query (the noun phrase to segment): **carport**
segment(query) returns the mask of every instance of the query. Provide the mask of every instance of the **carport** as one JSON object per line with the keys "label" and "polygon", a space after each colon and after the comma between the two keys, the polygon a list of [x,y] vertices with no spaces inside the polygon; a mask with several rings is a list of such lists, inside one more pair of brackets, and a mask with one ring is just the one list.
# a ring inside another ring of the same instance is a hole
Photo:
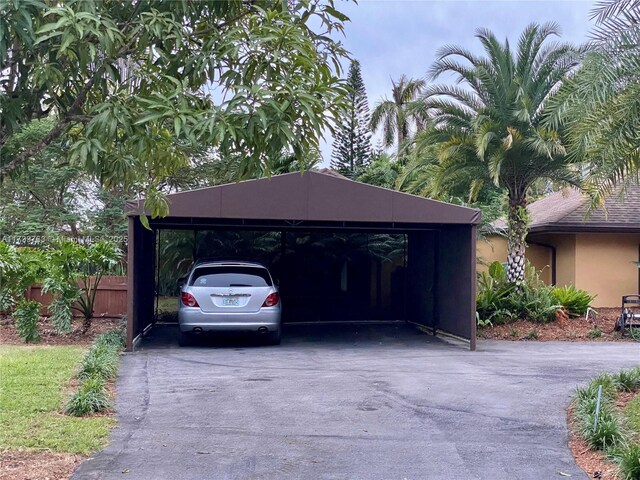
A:
{"label": "carport", "polygon": [[[159,234],[166,230],[221,233],[230,232],[270,232],[279,236],[282,253],[302,235],[331,235],[341,238],[352,236],[374,240],[384,235],[399,239],[400,261],[393,272],[360,259],[358,267],[338,268],[329,280],[342,290],[343,305],[355,305],[368,315],[386,317],[410,323],[434,335],[447,335],[468,341],[471,349],[475,349],[476,227],[480,220],[480,211],[356,182],[329,171],[307,171],[194,190],[168,195],[169,214],[162,218],[148,218],[150,228],[145,228],[141,221],[143,200],[127,202],[127,214],[129,219],[127,349],[132,351],[155,322],[154,308]],[[311,315],[315,308],[312,302],[299,302],[294,310],[298,316]],[[284,276],[291,275],[292,269],[304,269],[304,262],[299,258],[282,267]],[[295,283],[313,282],[311,271],[302,271]],[[285,312],[287,308],[287,289],[284,284],[281,288]],[[367,320],[351,312],[348,319]],[[330,309],[323,314],[336,316]],[[386,298],[382,299],[386,280]],[[329,241],[323,249],[332,248]],[[292,293],[291,306],[296,303]]]}

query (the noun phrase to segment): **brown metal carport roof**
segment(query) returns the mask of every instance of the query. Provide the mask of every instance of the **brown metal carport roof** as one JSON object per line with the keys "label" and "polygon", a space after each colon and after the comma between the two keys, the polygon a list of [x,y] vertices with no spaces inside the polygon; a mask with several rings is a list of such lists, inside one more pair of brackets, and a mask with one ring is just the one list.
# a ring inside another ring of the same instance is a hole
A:
{"label": "brown metal carport roof", "polygon": [[480,221],[480,211],[361,183],[327,172],[307,171],[205,188],[168,195],[169,216],[149,220],[150,229],[144,228],[139,218],[142,213],[143,200],[127,202],[127,213],[129,217],[128,282],[128,350],[133,349],[137,340],[153,325],[153,311],[156,231],[163,229],[258,229],[284,232],[318,230],[349,232],[365,230],[372,232],[393,232],[408,235],[408,253],[406,294],[412,299],[410,312],[405,320],[425,327],[434,332],[443,332],[469,340],[471,348],[475,349],[476,226]]}
{"label": "brown metal carport roof", "polygon": [[[478,224],[480,220],[480,210],[462,207],[358,182],[325,172],[309,171],[302,173],[293,173],[171,194],[167,196],[170,210],[169,217],[199,218],[298,220],[345,222],[467,224]],[[128,216],[140,214],[143,201],[132,201],[127,203]]]}

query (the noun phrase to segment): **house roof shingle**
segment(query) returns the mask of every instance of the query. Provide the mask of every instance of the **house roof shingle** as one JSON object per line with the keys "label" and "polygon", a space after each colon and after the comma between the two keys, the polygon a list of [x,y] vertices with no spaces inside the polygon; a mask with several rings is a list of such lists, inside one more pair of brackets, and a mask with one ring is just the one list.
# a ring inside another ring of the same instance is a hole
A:
{"label": "house roof shingle", "polygon": [[[590,203],[588,197],[575,188],[570,188],[565,190],[552,193],[528,205],[531,221],[529,228],[530,233],[543,232],[569,232],[588,231],[597,232],[636,231],[640,232],[640,184],[634,184],[623,190],[613,194],[605,202],[605,208],[589,212]],[[505,229],[506,225],[505,219],[501,219],[493,225],[497,228]]]}

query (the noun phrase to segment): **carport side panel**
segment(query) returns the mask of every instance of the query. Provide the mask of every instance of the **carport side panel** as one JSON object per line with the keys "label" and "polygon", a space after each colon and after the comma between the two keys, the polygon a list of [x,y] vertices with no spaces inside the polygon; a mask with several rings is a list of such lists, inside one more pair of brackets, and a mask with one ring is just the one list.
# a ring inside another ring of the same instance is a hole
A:
{"label": "carport side panel", "polygon": [[431,328],[435,331],[437,324],[436,308],[437,300],[435,291],[436,259],[436,232],[429,231],[425,232],[412,232],[408,234],[407,257],[407,287],[406,304],[407,320],[411,322]]}
{"label": "carport side panel", "polygon": [[475,226],[445,226],[441,231],[439,236],[438,257],[438,282],[437,289],[439,329],[461,338],[469,340],[471,350],[475,349],[476,324],[475,315],[476,270],[475,259]]}
{"label": "carport side panel", "polygon": [[153,322],[154,276],[154,233],[144,227],[137,216],[130,216],[129,221],[128,258],[128,287],[127,350],[132,351],[135,346],[136,339],[141,336],[145,328]]}

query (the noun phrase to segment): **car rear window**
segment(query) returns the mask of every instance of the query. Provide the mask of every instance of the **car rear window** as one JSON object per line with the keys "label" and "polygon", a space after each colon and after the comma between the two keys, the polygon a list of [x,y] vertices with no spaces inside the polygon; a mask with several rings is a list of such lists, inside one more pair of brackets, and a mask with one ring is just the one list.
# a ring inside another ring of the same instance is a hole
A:
{"label": "car rear window", "polygon": [[258,267],[225,266],[223,267],[204,267],[196,268],[192,276],[190,285],[198,287],[263,287],[272,285],[270,275],[266,269]]}

